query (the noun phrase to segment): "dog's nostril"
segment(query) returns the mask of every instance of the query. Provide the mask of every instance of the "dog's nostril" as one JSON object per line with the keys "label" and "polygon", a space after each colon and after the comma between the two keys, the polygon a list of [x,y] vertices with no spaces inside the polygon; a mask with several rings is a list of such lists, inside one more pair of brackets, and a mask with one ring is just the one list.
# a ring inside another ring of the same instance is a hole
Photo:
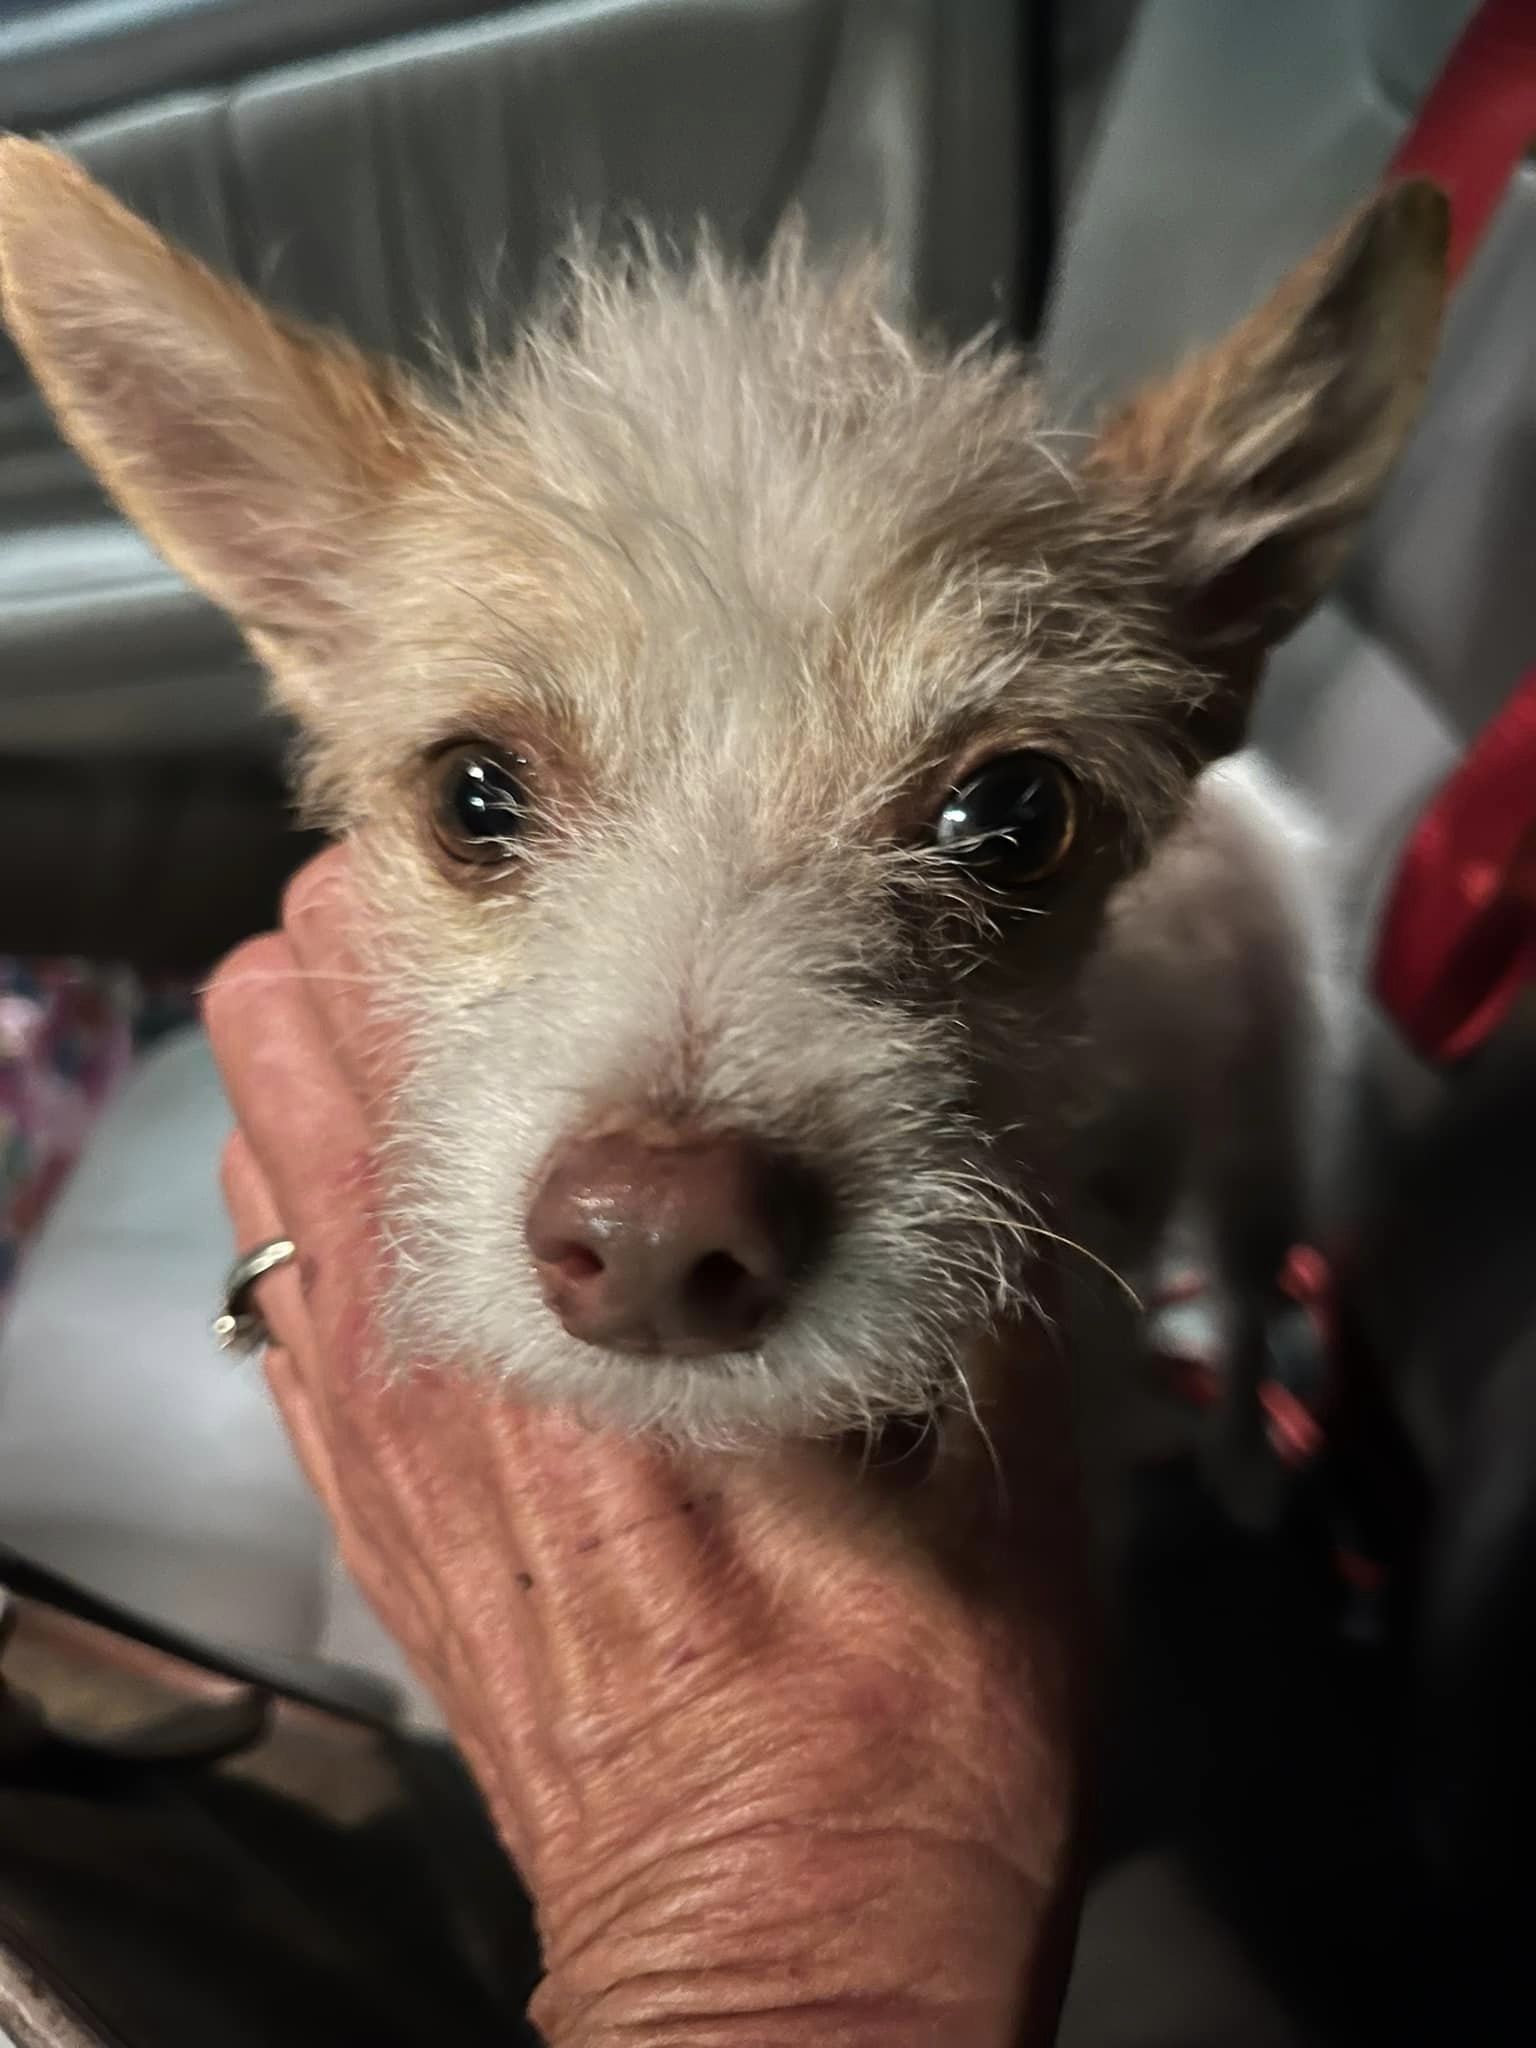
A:
{"label": "dog's nostril", "polygon": [[745,1265],[730,1253],[718,1249],[705,1255],[696,1262],[687,1276],[686,1286],[694,1308],[709,1315],[735,1311],[748,1319],[761,1314],[763,1304],[759,1286]]}
{"label": "dog's nostril", "polygon": [[563,1247],[549,1263],[554,1266],[561,1277],[572,1284],[577,1284],[597,1278],[604,1271],[604,1262],[598,1254],[589,1248],[573,1243]]}

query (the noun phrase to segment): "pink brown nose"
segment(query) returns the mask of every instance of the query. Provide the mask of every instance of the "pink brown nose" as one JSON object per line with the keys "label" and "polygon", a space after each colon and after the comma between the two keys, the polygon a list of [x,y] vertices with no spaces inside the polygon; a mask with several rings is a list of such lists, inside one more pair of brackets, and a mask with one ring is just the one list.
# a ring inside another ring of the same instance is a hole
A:
{"label": "pink brown nose", "polygon": [[793,1283],[815,1253],[823,1228],[825,1201],[812,1174],[737,1136],[691,1139],[613,1134],[570,1142],[558,1150],[530,1208],[525,1232],[546,1299],[571,1335],[588,1343],[627,1353],[698,1356],[750,1348],[784,1311]]}

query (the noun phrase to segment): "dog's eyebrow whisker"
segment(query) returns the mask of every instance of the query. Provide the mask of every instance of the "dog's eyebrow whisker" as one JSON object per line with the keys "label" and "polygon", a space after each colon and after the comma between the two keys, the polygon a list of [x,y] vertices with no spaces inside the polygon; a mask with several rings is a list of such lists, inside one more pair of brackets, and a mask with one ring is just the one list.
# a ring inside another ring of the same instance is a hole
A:
{"label": "dog's eyebrow whisker", "polygon": [[481,592],[450,578],[446,586],[477,605],[499,626],[512,635],[519,636],[520,630],[513,621],[500,612]]}
{"label": "dog's eyebrow whisker", "polygon": [[461,654],[445,654],[437,665],[457,675],[481,674],[489,676],[511,688],[517,687],[521,680],[516,670],[503,658],[481,650],[466,657]]}

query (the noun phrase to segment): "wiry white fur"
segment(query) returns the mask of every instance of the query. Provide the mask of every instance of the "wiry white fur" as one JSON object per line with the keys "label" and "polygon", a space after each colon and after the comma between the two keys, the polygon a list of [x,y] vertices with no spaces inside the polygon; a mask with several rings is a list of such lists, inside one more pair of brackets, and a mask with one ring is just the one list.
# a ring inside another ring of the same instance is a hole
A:
{"label": "wiry white fur", "polygon": [[[875,266],[819,277],[793,235],[749,278],[705,247],[681,268],[651,250],[624,264],[576,255],[565,292],[508,357],[452,380],[444,403],[348,351],[277,327],[248,299],[170,252],[51,151],[11,141],[0,163],[0,247],[10,320],[73,438],[171,557],[238,616],[305,730],[304,786],[312,813],[351,835],[373,910],[371,976],[407,1051],[386,1161],[397,1346],[451,1356],[632,1425],[717,1444],[974,1401],[965,1366],[983,1326],[1029,1293],[1032,1247],[1119,1173],[1131,1190],[1098,1242],[1139,1258],[1191,1184],[1211,1194],[1238,1289],[1261,1286],[1301,1202],[1294,1108],[1314,1045],[1311,942],[1277,841],[1218,776],[1190,794],[1205,750],[1233,744],[1263,644],[1317,593],[1402,435],[1433,344],[1437,217],[1422,195],[1381,201],[1225,345],[1140,399],[1091,443],[1051,435],[1027,369],[1005,350],[935,351],[891,326]],[[622,1116],[737,1132],[803,1156],[833,1187],[834,1243],[758,1353],[713,1362],[609,1357],[566,1336],[539,1297],[522,1233],[529,1195],[559,1141]],[[1054,754],[1077,779],[1085,822],[1062,880],[1023,904],[989,896],[924,847],[943,792],[982,757],[1024,747]],[[433,749],[469,736],[529,759],[530,819],[501,878],[472,886],[435,857],[428,825]]]}
{"label": "wiry white fur", "polygon": [[[624,1420],[719,1445],[774,1428],[843,1428],[890,1410],[924,1411],[959,1398],[957,1340],[1008,1303],[1021,1286],[1020,1198],[997,1180],[997,1163],[965,1100],[966,1034],[961,1022],[905,1005],[879,987],[895,963],[879,907],[886,881],[871,858],[848,848],[824,867],[764,880],[740,834],[705,801],[689,802],[692,818],[606,835],[599,844],[561,858],[560,896],[602,909],[573,934],[567,912],[542,935],[518,934],[515,980],[450,1018],[438,1006],[419,1024],[417,1065],[400,1107],[398,1236],[403,1334],[439,1352],[447,1342],[514,1372],[522,1384]],[[674,1112],[696,1127],[751,1132],[825,1171],[839,1210],[834,1248],[760,1352],[717,1361],[619,1360],[571,1341],[544,1307],[520,1241],[521,1217],[537,1170],[559,1138],[614,1108]]]}
{"label": "wiry white fur", "polygon": [[[1080,1039],[1069,986],[1106,889],[1177,809],[1188,770],[1166,722],[1208,687],[1155,633],[1137,527],[1086,492],[1043,437],[1033,388],[1006,357],[934,358],[883,322],[871,272],[820,283],[788,245],[763,279],[743,281],[706,252],[691,271],[576,269],[572,300],[458,394],[445,457],[398,519],[350,601],[372,645],[301,685],[312,714],[313,795],[359,837],[389,951],[381,970],[415,1049],[391,1154],[398,1346],[468,1358],[622,1422],[719,1445],[775,1430],[830,1430],[968,1400],[963,1360],[979,1328],[1028,1295],[1032,1248],[1048,1224],[1069,1060]],[[834,1247],[760,1351],[714,1362],[616,1359],[569,1339],[541,1300],[521,1236],[529,1193],[561,1138],[626,1111],[765,1139],[824,1172],[838,1208]],[[1034,910],[989,902],[918,845],[956,756],[990,729],[997,749],[1036,744],[1063,754],[1104,807],[1113,842],[1093,876]],[[422,915],[419,838],[379,803],[417,752],[458,728],[532,747],[553,730],[566,752],[504,890],[470,906],[437,886]],[[996,553],[981,538],[1014,521],[1029,537]]]}
{"label": "wiry white fur", "polygon": [[[685,278],[654,262],[631,274],[577,267],[572,301],[460,394],[449,454],[381,555],[391,588],[368,582],[354,602],[377,621],[377,656],[324,679],[320,774],[372,856],[389,969],[415,1052],[391,1154],[398,1347],[468,1359],[621,1423],[719,1446],[965,1403],[965,1356],[982,1326],[1027,1298],[1033,1251],[1064,1223],[1118,1260],[1118,1238],[1071,1200],[1075,1113],[1116,1099],[1104,1063],[1123,1042],[1130,1095],[1183,1106],[1164,1126],[1165,1187],[1184,1187],[1243,1103],[1243,1067],[1277,1050],[1268,989],[1254,1010],[1232,947],[1256,947],[1282,982],[1309,971],[1275,864],[1214,779],[1149,873],[1113,894],[1180,812],[1190,772],[1176,723],[1208,685],[1159,632],[1147,534],[1065,468],[1043,435],[1033,388],[1004,357],[935,360],[884,323],[867,277],[825,286],[787,249],[763,279],[743,282],[706,253]],[[612,1357],[569,1338],[542,1301],[521,1236],[529,1195],[560,1140],[618,1113],[751,1134],[822,1170],[838,1205],[834,1246],[759,1351],[706,1361]],[[376,738],[399,760],[460,724],[533,747],[549,725],[582,764],[551,788],[503,895],[466,912],[448,899],[427,927],[400,912],[419,886],[379,801],[364,705],[411,655],[414,690],[392,681]],[[878,822],[921,778],[992,731],[996,749],[1035,744],[1062,755],[1114,828],[1097,874],[1027,910],[987,902]],[[444,590],[443,531],[464,541]],[[485,648],[490,674],[442,657]],[[1164,1214],[1160,1189],[1142,1204],[1146,1229]],[[1160,1005],[1173,1036],[1147,1027]]]}

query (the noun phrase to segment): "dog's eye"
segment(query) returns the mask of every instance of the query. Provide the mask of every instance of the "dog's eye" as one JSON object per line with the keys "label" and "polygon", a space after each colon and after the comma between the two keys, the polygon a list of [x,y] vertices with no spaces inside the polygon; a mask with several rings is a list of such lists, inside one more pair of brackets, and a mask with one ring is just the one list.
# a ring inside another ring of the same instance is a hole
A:
{"label": "dog's eye", "polygon": [[448,854],[458,861],[491,866],[512,858],[513,844],[524,828],[529,809],[528,798],[518,771],[526,765],[484,745],[468,744],[452,747],[435,762],[432,819],[438,840]]}
{"label": "dog's eye", "polygon": [[1076,784],[1069,771],[1051,756],[1033,750],[998,756],[956,787],[947,798],[934,829],[937,847],[986,882],[998,888],[1023,888],[1046,880],[1062,865],[1072,846],[1077,829],[1079,807]]}

